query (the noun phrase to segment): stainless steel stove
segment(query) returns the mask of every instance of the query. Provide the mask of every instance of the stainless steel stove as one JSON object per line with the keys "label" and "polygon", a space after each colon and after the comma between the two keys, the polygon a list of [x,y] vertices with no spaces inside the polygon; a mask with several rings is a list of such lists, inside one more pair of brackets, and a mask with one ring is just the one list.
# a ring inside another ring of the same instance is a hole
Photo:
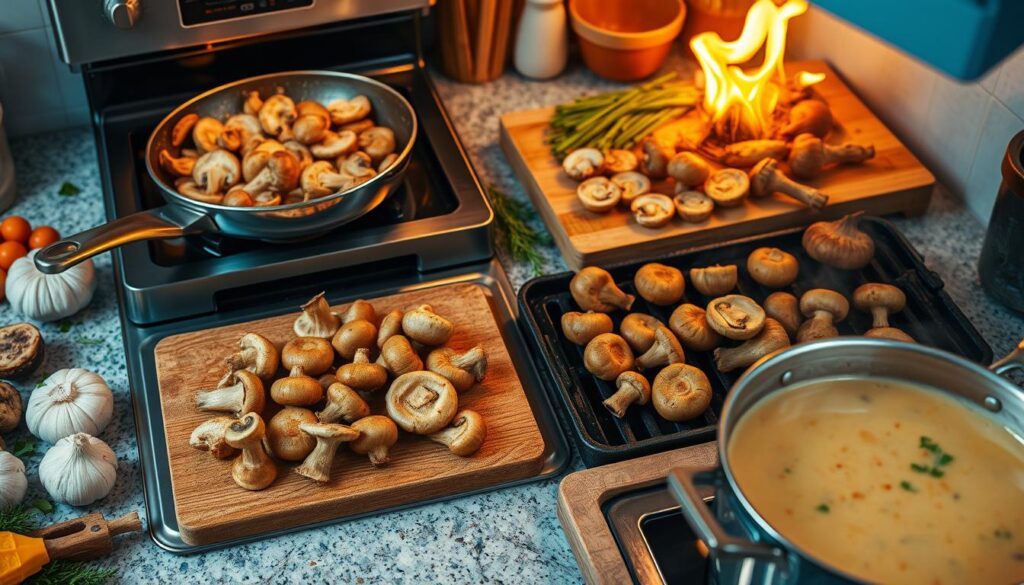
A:
{"label": "stainless steel stove", "polygon": [[326,69],[361,73],[386,83],[404,94],[416,111],[421,131],[403,187],[373,212],[326,235],[296,243],[280,244],[207,236],[127,244],[112,252],[135,412],[150,531],[158,544],[175,552],[192,552],[206,548],[186,545],[177,533],[153,349],[163,337],[288,312],[322,289],[332,303],[459,281],[478,282],[493,296],[495,314],[549,446],[549,461],[536,480],[558,473],[568,463],[568,450],[516,327],[514,294],[500,265],[492,258],[490,237],[493,215],[425,68],[422,53],[422,21],[430,0],[102,0],[50,0],[50,11],[63,59],[83,72],[97,143],[108,220],[161,205],[163,201],[145,171],[144,149],[151,130],[174,107],[198,93],[233,80],[271,72],[302,69]]}

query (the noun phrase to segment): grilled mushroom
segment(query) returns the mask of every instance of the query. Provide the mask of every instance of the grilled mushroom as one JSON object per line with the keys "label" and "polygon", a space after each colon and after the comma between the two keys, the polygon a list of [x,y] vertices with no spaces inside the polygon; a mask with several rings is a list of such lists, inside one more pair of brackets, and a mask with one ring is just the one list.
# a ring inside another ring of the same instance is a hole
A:
{"label": "grilled mushroom", "polygon": [[616,285],[610,273],[598,267],[590,266],[582,269],[574,276],[570,283],[570,292],[577,304],[584,310],[607,313],[617,309],[629,310],[636,298],[624,292]]}
{"label": "grilled mushroom", "polygon": [[706,317],[706,311],[698,306],[686,303],[679,306],[671,315],[669,321],[669,326],[684,347],[697,351],[708,351],[722,344],[723,338],[710,326]]}
{"label": "grilled mushroom", "polygon": [[772,318],[767,318],[763,328],[759,334],[736,347],[730,348],[718,347],[714,352],[716,367],[723,372],[728,372],[743,367],[750,366],[758,360],[772,352],[790,346],[789,338],[782,324]]}
{"label": "grilled mushroom", "polygon": [[800,307],[801,313],[808,318],[798,329],[796,337],[799,342],[835,337],[840,334],[834,325],[846,318],[849,310],[849,304],[846,298],[838,292],[826,289],[810,289],[800,297]]}
{"label": "grilled mushroom", "polygon": [[584,346],[595,337],[603,333],[611,333],[614,329],[613,322],[607,314],[590,311],[583,313],[571,311],[563,314],[560,320],[563,334],[569,341],[578,345]]}
{"label": "grilled mushroom", "polygon": [[747,340],[757,335],[763,329],[765,318],[764,310],[754,301],[746,296],[733,294],[717,298],[711,301],[706,310],[706,317],[711,328],[724,337],[735,340]]}
{"label": "grilled mushroom", "polygon": [[655,342],[657,330],[663,326],[661,322],[651,315],[640,313],[631,313],[622,320],[620,327],[620,333],[636,354],[642,354],[650,349]]}
{"label": "grilled mushroom", "polygon": [[694,287],[703,295],[712,297],[726,294],[735,289],[738,279],[738,270],[736,265],[717,265],[703,268],[690,268],[690,280]]}
{"label": "grilled mushroom", "polygon": [[610,333],[605,333],[597,336],[588,343],[584,351],[584,364],[587,370],[600,379],[605,380],[613,380],[623,372],[632,369],[634,362],[633,353],[626,341],[620,336]]}
{"label": "grilled mushroom", "polygon": [[730,144],[725,147],[721,163],[731,167],[750,167],[767,158],[785,159],[789,152],[789,145],[783,140],[749,140]]}
{"label": "grilled mushroom", "polygon": [[705,374],[698,368],[681,363],[674,363],[662,369],[655,378],[652,390],[652,402],[657,412],[664,418],[671,421],[678,422],[694,419],[702,414],[710,404],[712,393],[710,382]]}
{"label": "grilled mushroom", "polygon": [[638,294],[647,301],[657,305],[670,305],[679,301],[683,296],[685,289],[685,281],[681,271],[673,267],[658,263],[647,263],[638,270],[634,277],[634,284]]}
{"label": "grilled mushroom", "polygon": [[641,369],[649,369],[677,363],[685,363],[685,353],[680,343],[673,333],[667,327],[661,326],[655,331],[655,342],[645,353],[636,358],[635,365]]}
{"label": "grilled mushroom", "polygon": [[[6,382],[0,382],[0,432],[9,432],[15,429],[20,421],[23,412],[21,395],[14,386]],[[2,443],[0,443],[0,450],[4,449]]]}
{"label": "grilled mushroom", "polygon": [[793,175],[800,178],[811,179],[820,175],[826,166],[846,164],[858,164],[875,157],[875,151],[873,146],[865,146],[854,144],[845,144],[838,146],[834,146],[823,143],[821,139],[810,134],[806,133],[798,135],[793,143],[792,151],[789,160],[790,169]]}

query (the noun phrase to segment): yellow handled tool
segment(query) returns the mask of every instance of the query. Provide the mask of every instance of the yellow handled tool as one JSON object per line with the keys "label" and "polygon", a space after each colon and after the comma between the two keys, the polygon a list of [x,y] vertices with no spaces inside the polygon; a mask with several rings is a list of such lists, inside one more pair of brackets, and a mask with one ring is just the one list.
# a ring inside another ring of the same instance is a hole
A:
{"label": "yellow handled tool", "polygon": [[133,512],[108,523],[101,514],[96,513],[38,530],[27,536],[11,532],[0,532],[0,585],[15,585],[41,570],[49,561],[58,559],[79,560],[88,560],[107,555],[113,550],[113,535],[142,530],[142,525],[137,513]]}

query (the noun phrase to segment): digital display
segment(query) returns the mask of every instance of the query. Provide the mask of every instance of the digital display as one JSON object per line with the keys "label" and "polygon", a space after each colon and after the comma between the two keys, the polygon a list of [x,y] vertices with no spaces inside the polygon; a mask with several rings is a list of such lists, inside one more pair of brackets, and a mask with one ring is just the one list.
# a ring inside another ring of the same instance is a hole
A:
{"label": "digital display", "polygon": [[315,0],[178,0],[182,25],[187,27],[191,26],[291,9],[312,6]]}

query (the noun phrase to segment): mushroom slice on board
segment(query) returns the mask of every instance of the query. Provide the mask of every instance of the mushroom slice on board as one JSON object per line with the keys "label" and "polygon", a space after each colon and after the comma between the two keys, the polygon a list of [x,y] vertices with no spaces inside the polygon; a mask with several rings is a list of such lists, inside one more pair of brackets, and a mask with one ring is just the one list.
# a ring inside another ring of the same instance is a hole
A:
{"label": "mushroom slice on board", "polygon": [[474,410],[464,409],[457,413],[449,426],[429,436],[432,441],[446,445],[453,454],[462,457],[467,457],[475,453],[482,445],[486,437],[486,425],[482,416]]}
{"label": "mushroom slice on board", "polygon": [[412,433],[426,435],[438,432],[451,422],[455,416],[458,405],[458,395],[456,389],[448,380],[437,374],[425,371],[415,371],[401,375],[395,379],[388,391],[385,399],[388,414],[402,430]]}
{"label": "mushroom slice on board", "polygon": [[683,221],[691,223],[699,223],[705,221],[710,218],[714,210],[715,204],[712,199],[699,191],[686,190],[676,194],[673,200],[678,215]]}
{"label": "mushroom slice on board", "polygon": [[621,190],[621,201],[627,204],[631,204],[637,197],[648,193],[651,188],[651,183],[650,179],[641,173],[633,171],[627,171],[614,174],[610,180]]}
{"label": "mushroom slice on board", "polygon": [[714,299],[707,305],[706,314],[709,325],[719,334],[732,340],[747,340],[757,335],[763,327],[766,316],[763,309],[751,298],[741,295],[733,294]]}
{"label": "mushroom slice on board", "polygon": [[582,148],[570,152],[565,158],[562,163],[563,169],[570,178],[577,181],[583,181],[597,175],[602,171],[604,163],[604,156],[599,150],[592,148]]}
{"label": "mushroom slice on board", "polygon": [[276,94],[264,100],[257,115],[261,126],[264,132],[272,136],[279,136],[295,120],[297,113],[294,101],[285,94]]}
{"label": "mushroom slice on board", "polygon": [[621,201],[622,192],[618,185],[607,178],[598,176],[589,178],[580,183],[576,189],[577,197],[586,210],[596,213],[605,213],[610,211]]}
{"label": "mushroom slice on board", "polygon": [[713,172],[704,183],[704,190],[707,196],[712,199],[717,206],[724,207],[735,207],[741,205],[746,198],[750,190],[750,181],[748,175],[741,170],[730,168],[724,168]]}
{"label": "mushroom slice on board", "polygon": [[198,450],[207,451],[215,458],[223,459],[233,456],[237,451],[226,442],[225,437],[228,426],[235,422],[237,418],[225,416],[220,416],[206,420],[195,428],[190,436],[190,446]]}
{"label": "mushroom slice on board", "polygon": [[332,123],[339,125],[347,124],[359,121],[369,116],[372,109],[371,101],[365,96],[361,95],[357,95],[350,99],[340,99],[330,102],[327,106],[328,111],[330,112]]}
{"label": "mushroom slice on board", "polygon": [[231,152],[221,149],[216,149],[199,157],[194,166],[192,177],[196,184],[204,188],[207,196],[224,193],[228,187],[238,182],[241,177],[241,168],[238,160]]}
{"label": "mushroom slice on board", "polygon": [[630,206],[636,220],[639,225],[649,228],[658,228],[667,224],[675,214],[675,208],[672,199],[665,195],[658,193],[650,193],[637,197]]}

